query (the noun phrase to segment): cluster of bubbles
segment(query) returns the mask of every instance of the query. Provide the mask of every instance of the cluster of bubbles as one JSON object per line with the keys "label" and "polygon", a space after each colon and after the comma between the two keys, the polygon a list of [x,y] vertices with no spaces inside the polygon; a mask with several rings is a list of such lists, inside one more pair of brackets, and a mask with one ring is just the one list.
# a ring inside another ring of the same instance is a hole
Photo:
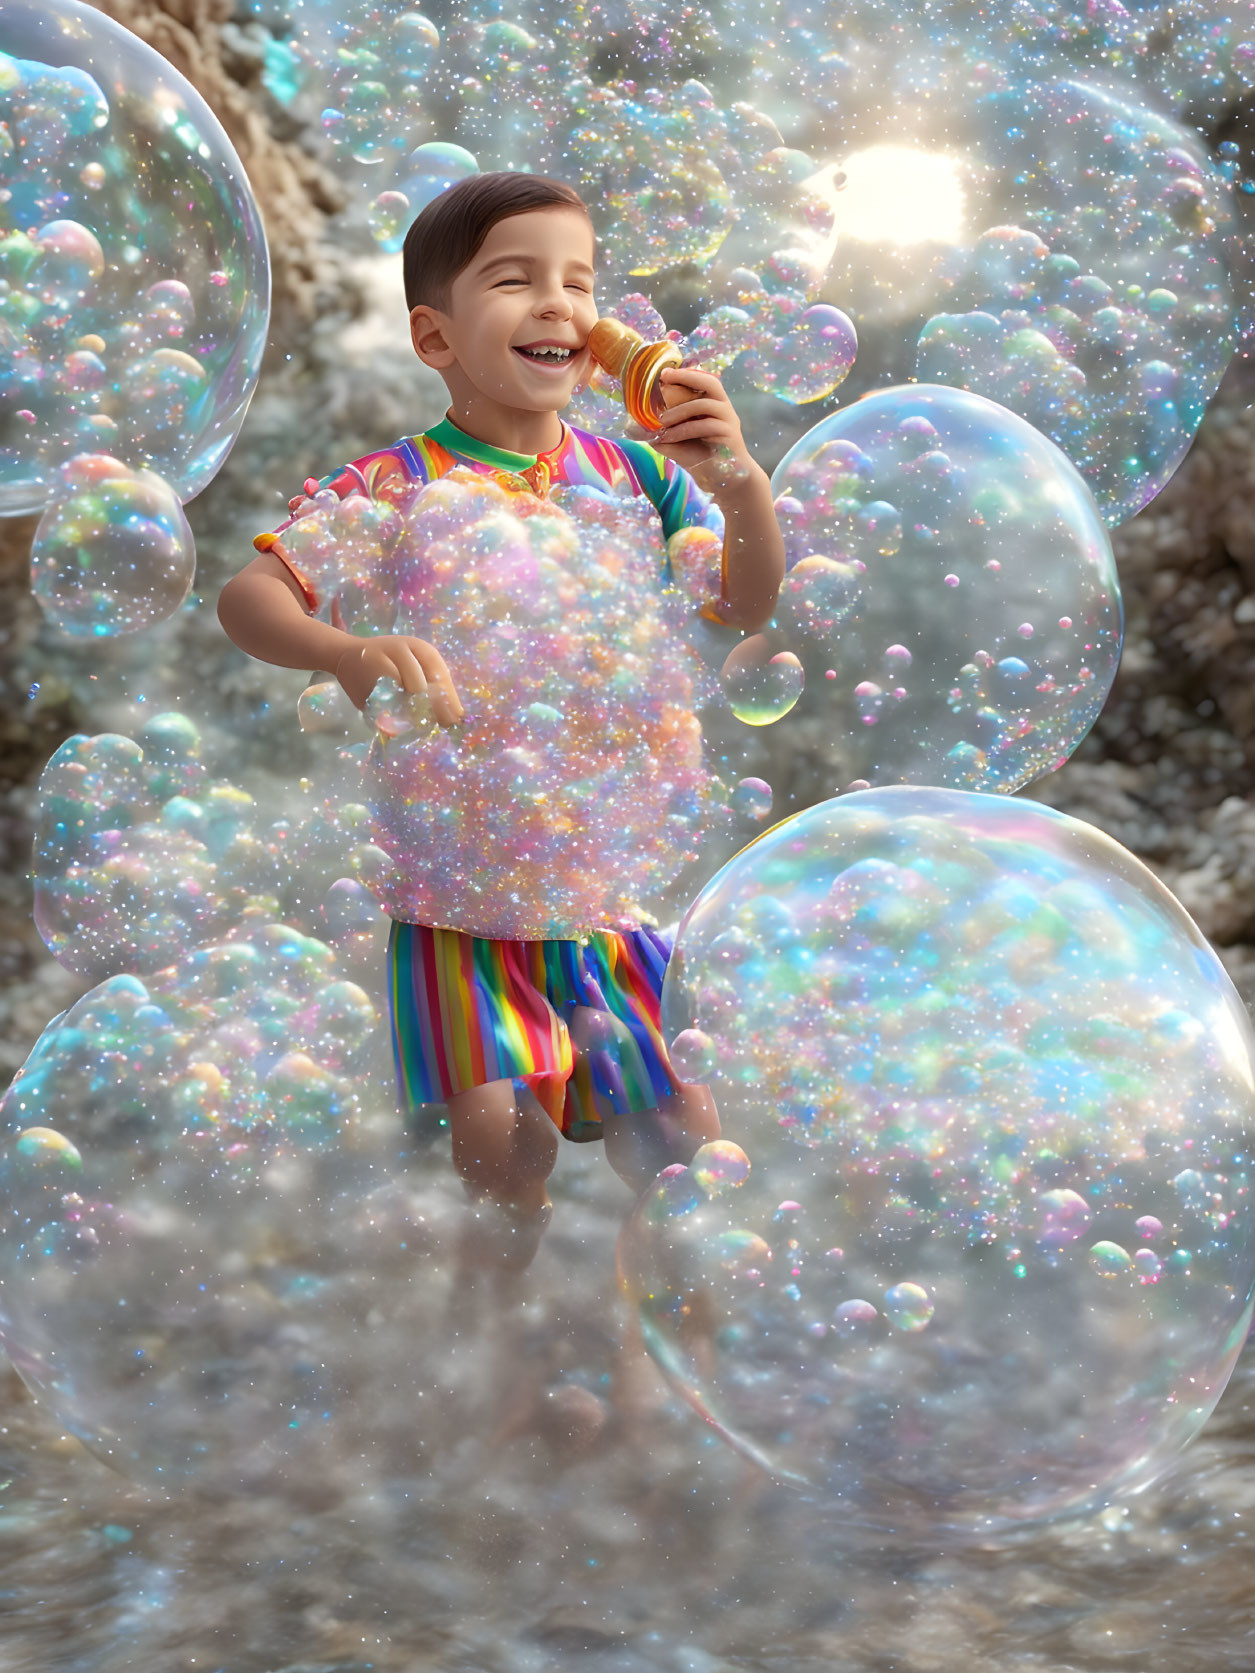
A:
{"label": "cluster of bubbles", "polygon": [[170,1483],[204,1468],[215,1472],[282,1445],[303,1418],[335,1410],[334,1369],[310,1363],[310,1328],[320,1286],[312,1278],[335,1206],[334,1189],[369,1145],[359,1101],[378,1018],[367,992],[341,975],[332,949],[285,923],[260,921],[238,927],[150,977],[111,976],[48,1026],[0,1104],[0,1264],[6,1301],[0,1340],[25,1379],[70,1431],[123,1470]]}
{"label": "cluster of bubbles", "polygon": [[387,689],[376,696],[374,744],[342,751],[364,774],[353,801],[368,804],[370,839],[353,850],[354,869],[394,917],[501,939],[557,937],[649,919],[726,819],[726,792],[705,756],[697,709],[717,692],[684,633],[695,606],[718,596],[720,537],[713,529],[687,528],[663,552],[652,507],[643,501],[566,488],[538,501],[521,478],[508,485],[485,475],[457,470],[424,488],[384,480],[372,496],[325,489],[299,505],[282,537],[285,553],[349,629],[413,634],[440,647],[464,706],[465,719],[446,730]]}
{"label": "cluster of bubbles", "polygon": [[826,758],[841,787],[854,783],[924,782],[978,790],[1012,790],[1061,764],[1097,717],[1115,676],[1122,637],[1120,593],[1110,541],[1095,503],[1077,472],[1056,447],[1014,414],[978,396],[942,387],[910,385],[869,396],[816,425],[783,460],[772,480],[788,566],[771,627],[736,646],[721,677],[733,713],[752,726],[777,723],[796,706],[797,716],[823,715]]}
{"label": "cluster of bubbles", "polygon": [[[746,30],[728,8],[522,6],[509,19],[475,4],[441,27],[394,0],[332,11],[319,0],[302,0],[285,50],[336,91],[329,118],[339,146],[361,160],[389,160],[391,177],[369,215],[376,237],[395,250],[411,213],[473,168],[527,168],[572,180],[588,198],[613,296],[627,275],[651,276],[695,318],[694,352],[744,385],[794,403],[827,398],[852,366],[854,322],[864,342],[858,381],[863,390],[914,376],[969,389],[1007,405],[1051,437],[1076,464],[1112,524],[1145,506],[1179,464],[1234,350],[1239,322],[1229,267],[1243,258],[1231,183],[1237,164],[1218,165],[1191,128],[1163,112],[1151,65],[1196,87],[1173,100],[1180,115],[1200,120],[1200,76],[1226,86],[1246,61],[1240,24],[1198,9],[1052,8],[1048,16],[985,14],[965,6],[884,21],[883,7],[869,0],[813,11],[781,3]],[[291,103],[297,85],[281,75],[274,87]]]}
{"label": "cluster of bubbles", "polygon": [[975,390],[1010,407],[1056,441],[1080,468],[1111,524],[1125,520],[1154,497],[1181,461],[1237,344],[1234,296],[1224,257],[1224,236],[1232,218],[1229,187],[1198,141],[1180,126],[1096,88],[1064,81],[991,94],[972,114],[976,133],[966,148],[968,171],[996,162],[999,178],[970,227],[937,264],[936,311],[919,329],[914,370],[918,378]]}
{"label": "cluster of bubbles", "polygon": [[1255,1114],[1255,1035],[1223,968],[1178,904],[1135,859],[1091,827],[1020,799],[901,787],[842,797],[775,826],[717,874],[682,920],[664,991],[664,1030],[688,1072],[712,1085],[722,1116],[725,1148],[662,1176],[628,1223],[621,1248],[622,1273],[652,1347],[675,1384],[743,1450],[857,1520],[908,1527],[929,1520],[984,1529],[1072,1509],[1142,1485],[1204,1422],[1246,1337],[1255,1272],[1247,1150]]}
{"label": "cluster of bubbles", "polygon": [[49,621],[68,636],[101,637],[135,632],[169,617],[186,601],[195,575],[195,543],[178,496],[164,479],[148,470],[132,470],[109,455],[78,454],[61,466],[54,481],[54,499],[39,522],[32,547],[31,591]]}
{"label": "cluster of bubbles", "polygon": [[36,924],[49,949],[63,966],[94,982],[123,971],[141,976],[166,968],[177,955],[238,928],[295,910],[326,939],[352,952],[354,937],[367,935],[379,911],[359,882],[336,876],[353,823],[329,818],[312,794],[308,811],[274,819],[246,789],[210,771],[200,730],[185,714],[173,712],[154,715],[133,738],[114,733],[69,738],[53,755],[39,781],[33,860]]}
{"label": "cluster of bubbles", "polygon": [[5,8],[4,51],[0,60],[0,508],[6,514],[37,509],[60,491],[55,472],[76,453],[106,454],[166,478],[179,500],[191,497],[214,475],[236,436],[257,377],[268,321],[268,259],[259,215],[239,160],[203,99],[163,58],[101,12],[72,0],[16,0]]}

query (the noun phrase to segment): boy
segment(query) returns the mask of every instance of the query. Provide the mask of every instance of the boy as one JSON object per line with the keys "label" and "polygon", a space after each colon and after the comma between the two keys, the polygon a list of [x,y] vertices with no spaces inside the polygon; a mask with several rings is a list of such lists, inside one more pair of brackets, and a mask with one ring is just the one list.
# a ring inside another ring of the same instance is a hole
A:
{"label": "boy", "polygon": [[[558,415],[593,369],[586,343],[595,320],[593,231],[586,207],[572,188],[543,177],[507,173],[473,176],[433,200],[409,229],[403,256],[412,343],[420,359],[442,375],[451,397],[447,417],[430,431],[360,460],[326,483],[342,495],[395,476],[422,483],[455,468],[520,476],[542,498],[553,485],[626,486],[653,501],[666,538],[705,517],[707,488],[725,518],[723,592],[713,609],[727,626],[754,629],[770,618],[785,564],[768,478],[748,455],[734,409],[715,375],[687,367],[663,372],[687,397],[668,409],[652,447],[594,437],[565,425]],[[552,1213],[545,1184],[557,1156],[557,1130],[603,1131],[611,1166],[637,1189],[720,1132],[709,1090],[677,1082],[658,1032],[658,1004],[668,950],[655,933],[597,931],[588,943],[483,943],[454,930],[394,922],[389,949],[394,1049],[402,1088],[418,1101],[447,1103],[455,1164],[472,1196],[491,1198],[503,1212],[502,1265],[526,1266]],[[360,709],[380,678],[392,678],[407,692],[428,692],[436,722],[450,726],[462,717],[461,702],[438,646],[404,634],[359,638],[312,617],[320,602],[275,535],[262,535],[257,558],[222,591],[221,624],[240,649],[283,667],[329,669]],[[580,1018],[590,1010],[611,1011],[638,1060],[632,1108],[586,1073],[576,1078]],[[468,1031],[492,1072],[485,1082],[465,1068]],[[541,1094],[550,1110],[514,1094],[517,1081]]]}

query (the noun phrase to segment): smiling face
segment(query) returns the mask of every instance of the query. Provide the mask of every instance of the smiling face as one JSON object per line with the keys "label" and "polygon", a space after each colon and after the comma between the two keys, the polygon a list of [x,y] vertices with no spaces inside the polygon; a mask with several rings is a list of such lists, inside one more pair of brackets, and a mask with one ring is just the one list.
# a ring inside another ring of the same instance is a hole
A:
{"label": "smiling face", "polygon": [[452,281],[446,309],[421,304],[410,314],[414,347],[423,361],[441,372],[452,396],[452,417],[482,439],[519,451],[541,451],[518,445],[519,439],[551,431],[553,445],[561,431],[555,417],[591,369],[586,340],[598,314],[594,300],[594,240],[590,221],[579,209],[563,205],[528,211],[496,222],[467,266]]}

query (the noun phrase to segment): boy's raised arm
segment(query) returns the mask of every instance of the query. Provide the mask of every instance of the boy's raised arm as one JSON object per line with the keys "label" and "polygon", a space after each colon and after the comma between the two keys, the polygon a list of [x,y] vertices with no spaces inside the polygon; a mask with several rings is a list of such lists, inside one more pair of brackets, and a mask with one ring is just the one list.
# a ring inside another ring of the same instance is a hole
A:
{"label": "boy's raised arm", "polygon": [[737,414],[718,377],[695,366],[663,370],[661,380],[668,385],[687,386],[691,396],[664,411],[658,432],[651,440],[655,449],[689,471],[701,487],[711,494],[725,517],[724,594],[717,615],[728,626],[749,630],[763,626],[774,612],[779,587],[785,571],[785,550],[774,508],[770,479],[748,453]]}

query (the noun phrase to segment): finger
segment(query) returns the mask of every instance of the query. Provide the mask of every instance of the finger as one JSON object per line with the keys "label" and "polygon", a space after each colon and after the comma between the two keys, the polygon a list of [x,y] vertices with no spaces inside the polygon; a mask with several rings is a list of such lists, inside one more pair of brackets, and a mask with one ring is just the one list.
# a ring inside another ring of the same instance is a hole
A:
{"label": "finger", "polygon": [[423,672],[436,719],[443,725],[451,725],[464,718],[464,709],[447,665],[437,649],[426,641],[410,640],[408,646]]}
{"label": "finger", "polygon": [[707,371],[696,365],[686,365],[678,368],[665,368],[660,375],[660,379],[670,384],[680,384],[692,388],[702,394],[726,397],[721,380],[716,374]]}
{"label": "finger", "polygon": [[[727,427],[708,417],[704,417],[670,427],[664,432],[665,443],[669,444],[686,441],[700,441],[713,448],[720,445],[731,446],[733,438]],[[655,443],[659,450],[663,450],[659,443]]]}
{"label": "finger", "polygon": [[391,663],[402,690],[408,694],[427,691],[428,683],[425,672],[416,654],[408,644],[401,642],[390,648],[387,653],[387,660]]}
{"label": "finger", "polygon": [[726,421],[728,406],[727,401],[719,401],[706,397],[699,397],[692,400],[680,403],[665,410],[660,421],[664,429],[677,422],[699,417],[718,417]]}

